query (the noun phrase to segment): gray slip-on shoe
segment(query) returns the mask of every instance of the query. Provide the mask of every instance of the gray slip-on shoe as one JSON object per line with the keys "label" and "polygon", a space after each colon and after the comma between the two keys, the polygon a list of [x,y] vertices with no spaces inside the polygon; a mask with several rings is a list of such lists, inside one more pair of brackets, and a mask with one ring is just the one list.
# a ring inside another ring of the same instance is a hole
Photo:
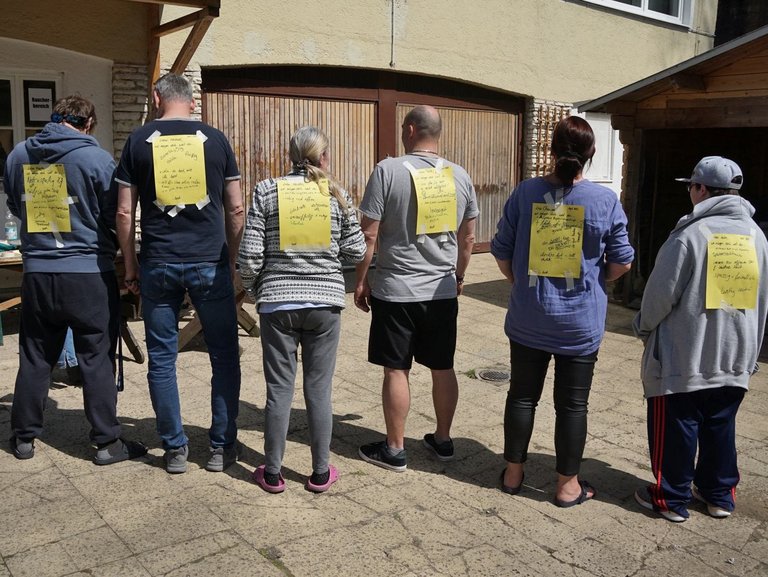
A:
{"label": "gray slip-on shoe", "polygon": [[180,447],[166,450],[164,455],[165,467],[167,472],[173,474],[185,473],[187,469],[188,450],[188,446],[186,445]]}
{"label": "gray slip-on shoe", "polygon": [[148,450],[146,446],[140,442],[127,440],[119,438],[108,444],[98,447],[93,462],[100,466],[112,464],[140,457],[146,455]]}
{"label": "gray slip-on shoe", "polygon": [[10,440],[11,449],[13,454],[16,458],[21,460],[30,459],[34,456],[35,449],[34,444],[34,439],[26,441],[16,438],[14,435]]}
{"label": "gray slip-on shoe", "polygon": [[205,467],[207,471],[216,472],[221,472],[239,460],[240,454],[240,445],[238,442],[226,447],[209,447],[210,457]]}

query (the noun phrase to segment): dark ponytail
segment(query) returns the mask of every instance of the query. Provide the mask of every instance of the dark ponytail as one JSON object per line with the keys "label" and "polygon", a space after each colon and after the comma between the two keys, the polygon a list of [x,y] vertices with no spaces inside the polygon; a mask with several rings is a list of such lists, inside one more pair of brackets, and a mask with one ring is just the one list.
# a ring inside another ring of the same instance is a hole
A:
{"label": "dark ponytail", "polygon": [[587,121],[579,117],[570,116],[561,120],[554,129],[551,146],[551,152],[555,159],[554,174],[566,187],[572,186],[574,180],[592,158],[595,152],[595,140],[593,131]]}

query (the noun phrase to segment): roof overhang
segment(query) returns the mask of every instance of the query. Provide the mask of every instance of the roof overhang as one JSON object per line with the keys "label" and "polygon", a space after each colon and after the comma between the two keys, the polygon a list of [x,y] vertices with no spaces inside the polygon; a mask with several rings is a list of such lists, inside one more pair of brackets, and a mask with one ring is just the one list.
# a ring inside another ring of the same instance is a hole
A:
{"label": "roof overhang", "polygon": [[579,112],[611,112],[612,105],[617,105],[621,102],[638,102],[667,90],[684,88],[700,90],[704,90],[704,76],[708,71],[728,65],[745,56],[754,49],[758,50],[768,45],[768,26],[764,26],[715,48],[627,86],[578,106]]}

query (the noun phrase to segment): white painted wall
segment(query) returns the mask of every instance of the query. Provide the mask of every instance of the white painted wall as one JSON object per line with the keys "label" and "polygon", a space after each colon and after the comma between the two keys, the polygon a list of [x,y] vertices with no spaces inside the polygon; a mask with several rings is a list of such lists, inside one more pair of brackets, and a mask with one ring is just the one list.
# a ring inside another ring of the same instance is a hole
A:
{"label": "white painted wall", "polygon": [[98,122],[94,136],[107,151],[113,154],[112,99],[112,61],[67,50],[24,41],[0,37],[0,73],[21,74],[36,78],[36,73],[43,80],[56,78],[58,82],[56,98],[77,92],[95,103]]}

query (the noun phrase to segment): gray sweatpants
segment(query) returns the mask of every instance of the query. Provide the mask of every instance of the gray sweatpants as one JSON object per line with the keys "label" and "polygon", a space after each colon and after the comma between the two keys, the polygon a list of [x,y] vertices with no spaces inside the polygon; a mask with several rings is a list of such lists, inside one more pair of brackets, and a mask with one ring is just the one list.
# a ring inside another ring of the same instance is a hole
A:
{"label": "gray sweatpants", "polygon": [[263,366],[267,388],[264,452],[267,472],[276,474],[280,471],[285,449],[296,376],[298,345],[302,348],[303,387],[308,419],[313,471],[322,475],[328,470],[332,424],[332,380],[335,368],[340,329],[340,307],[309,308],[260,314]]}

